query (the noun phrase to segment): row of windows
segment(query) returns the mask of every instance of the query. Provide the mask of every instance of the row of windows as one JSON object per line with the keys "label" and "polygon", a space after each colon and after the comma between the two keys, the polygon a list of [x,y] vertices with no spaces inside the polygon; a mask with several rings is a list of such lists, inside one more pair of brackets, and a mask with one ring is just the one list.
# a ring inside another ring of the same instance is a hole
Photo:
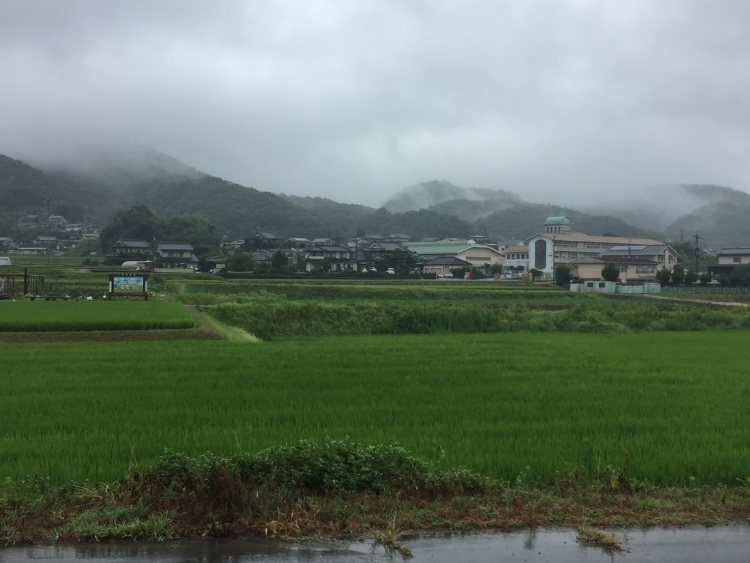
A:
{"label": "row of windows", "polygon": [[511,253],[505,257],[509,259],[515,260],[516,259],[528,259],[528,253]]}
{"label": "row of windows", "polygon": [[489,262],[491,261],[491,257],[483,257],[467,256],[467,260],[471,262]]}
{"label": "row of windows", "polygon": [[655,272],[655,268],[653,267],[639,266],[641,267],[636,267],[636,273],[653,273]]}
{"label": "row of windows", "polygon": [[615,245],[611,243],[577,242],[560,242],[559,245],[562,248],[584,248],[584,247],[589,249],[594,248],[596,249],[601,248],[606,249]]}

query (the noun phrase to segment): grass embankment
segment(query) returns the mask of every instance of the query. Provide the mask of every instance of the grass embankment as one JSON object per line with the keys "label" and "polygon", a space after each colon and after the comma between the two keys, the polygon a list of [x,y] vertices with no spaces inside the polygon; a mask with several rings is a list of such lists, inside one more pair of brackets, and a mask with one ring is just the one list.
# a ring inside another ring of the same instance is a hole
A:
{"label": "grass embankment", "polygon": [[356,302],[367,301],[387,302],[392,301],[445,301],[452,302],[485,301],[496,299],[511,299],[517,302],[543,303],[547,300],[567,302],[573,299],[584,300],[589,296],[567,292],[550,285],[520,284],[516,285],[496,282],[475,283],[465,282],[438,282],[434,281],[420,282],[355,282],[348,283],[310,280],[305,282],[294,280],[283,283],[264,281],[254,281],[212,282],[208,280],[183,280],[168,284],[178,299],[189,304],[205,305],[254,301],[260,298],[278,298],[305,301],[323,300],[348,301]]}
{"label": "grass embankment", "polygon": [[128,475],[113,483],[90,487],[73,484],[51,489],[44,480],[32,479],[0,487],[0,541],[7,543],[126,539],[164,540],[180,537],[211,537],[261,535],[290,539],[371,537],[389,551],[409,557],[412,552],[399,541],[402,532],[443,529],[460,530],[558,525],[579,526],[579,541],[600,546],[611,552],[622,549],[619,539],[592,526],[713,524],[744,521],[750,513],[750,486],[658,489],[632,480],[622,473],[609,473],[594,480],[584,480],[573,470],[549,486],[528,486],[521,481],[507,482],[492,480],[462,468],[432,467],[394,446],[364,446],[348,441],[327,441],[319,445],[306,442],[223,459],[210,455],[197,459],[167,451],[154,467],[142,472],[132,467]]}
{"label": "grass embankment", "polygon": [[193,315],[180,303],[145,301],[139,302],[131,301],[8,301],[0,303],[0,332],[79,331],[169,329],[183,329],[192,328],[195,323]]}
{"label": "grass embankment", "polygon": [[592,478],[626,470],[628,477],[661,485],[733,485],[750,477],[750,427],[747,331],[716,333],[658,333],[619,335],[547,334],[455,335],[310,338],[255,345],[227,342],[80,344],[0,344],[0,428],[0,474],[16,481],[36,472],[61,485],[71,480],[112,481],[125,473],[132,458],[143,468],[155,463],[165,446],[195,456],[210,450],[224,456],[307,440],[350,437],[365,444],[398,443],[430,463],[460,464],[493,478],[529,483],[553,483],[575,465]]}
{"label": "grass embankment", "polygon": [[260,293],[241,303],[225,303],[205,308],[208,313],[226,324],[237,326],[258,337],[267,340],[281,336],[299,336],[361,334],[497,333],[525,331],[535,332],[624,333],[638,331],[690,331],[750,328],[750,310],[741,307],[731,310],[698,304],[645,298],[589,296],[576,300],[563,293],[561,297],[542,299],[530,304],[526,299],[520,302],[512,296],[497,295],[489,302],[467,300],[463,303],[418,301],[367,302],[297,301],[277,297],[267,293]]}

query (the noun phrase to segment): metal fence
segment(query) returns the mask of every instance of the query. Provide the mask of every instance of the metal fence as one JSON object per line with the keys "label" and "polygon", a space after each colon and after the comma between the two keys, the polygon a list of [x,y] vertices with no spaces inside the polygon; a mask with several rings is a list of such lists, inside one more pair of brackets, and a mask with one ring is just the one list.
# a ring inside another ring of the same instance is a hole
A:
{"label": "metal fence", "polygon": [[45,284],[43,276],[26,274],[0,274],[0,299],[23,298],[25,294],[38,295],[44,293]]}
{"label": "metal fence", "polygon": [[698,286],[676,287],[665,286],[661,288],[661,294],[742,294],[746,294],[750,293],[750,287],[735,287],[713,286]]}

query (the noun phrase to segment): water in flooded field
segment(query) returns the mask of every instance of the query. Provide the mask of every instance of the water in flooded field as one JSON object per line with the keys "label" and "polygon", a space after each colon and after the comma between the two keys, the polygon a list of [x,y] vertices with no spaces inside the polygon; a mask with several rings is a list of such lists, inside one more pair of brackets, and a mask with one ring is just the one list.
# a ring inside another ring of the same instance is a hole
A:
{"label": "water in flooded field", "polygon": [[[621,561],[625,562],[700,563],[715,561],[729,563],[750,561],[750,527],[734,526],[710,528],[624,530],[616,532],[623,540],[625,551],[611,555],[596,547],[584,547],[577,543],[575,529],[544,529],[508,532],[431,535],[402,540],[413,552],[413,563],[451,563],[463,561],[481,563],[526,563],[547,562],[564,563]],[[248,539],[213,541],[178,541],[160,544],[124,542],[48,547],[13,547],[0,550],[0,562],[45,561],[87,563],[119,562],[148,563],[308,563],[323,562],[346,563],[370,563],[403,560],[399,554],[391,555],[367,542],[285,543],[273,540]]]}

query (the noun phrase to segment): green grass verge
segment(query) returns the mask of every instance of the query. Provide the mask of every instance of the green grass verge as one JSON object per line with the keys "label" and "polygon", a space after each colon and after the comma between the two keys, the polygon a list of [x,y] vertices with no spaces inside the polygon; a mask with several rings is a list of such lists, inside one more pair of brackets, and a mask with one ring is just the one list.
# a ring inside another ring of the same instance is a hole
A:
{"label": "green grass verge", "polygon": [[195,456],[210,451],[222,456],[293,443],[300,439],[351,438],[366,444],[397,443],[430,462],[462,465],[492,477],[516,481],[553,481],[573,467],[594,478],[616,471],[659,484],[721,483],[735,484],[750,477],[750,380],[747,376],[749,331],[629,334],[625,335],[527,334],[340,337],[278,341],[260,346],[229,342],[90,343],[84,344],[0,344],[0,429],[0,476],[18,479],[35,472],[61,484],[72,479],[113,480],[124,474],[132,458],[143,468],[155,462],[165,446]]}
{"label": "green grass verge", "polygon": [[0,303],[0,332],[19,331],[70,331],[115,330],[171,329],[192,328],[195,323],[194,318],[184,306],[178,303],[147,301],[8,301]]}
{"label": "green grass verge", "polygon": [[634,331],[690,331],[750,328],[750,312],[747,308],[717,309],[698,304],[666,300],[598,297],[579,302],[544,302],[530,305],[500,298],[490,302],[440,303],[426,301],[406,302],[296,301],[274,298],[272,294],[260,293],[243,302],[219,304],[208,308],[208,313],[226,324],[239,327],[264,340],[282,336],[366,334],[491,333],[526,331],[535,332],[624,333]]}

